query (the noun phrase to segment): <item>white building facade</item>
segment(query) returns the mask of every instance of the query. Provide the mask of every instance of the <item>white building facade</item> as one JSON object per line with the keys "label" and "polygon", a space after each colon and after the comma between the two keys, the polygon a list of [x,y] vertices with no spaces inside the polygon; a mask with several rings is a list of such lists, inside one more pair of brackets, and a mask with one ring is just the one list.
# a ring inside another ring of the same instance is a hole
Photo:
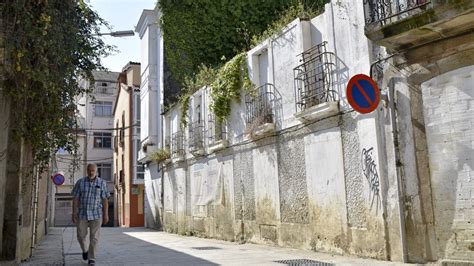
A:
{"label": "white building facade", "polygon": [[[180,106],[176,106],[163,114],[162,147],[170,151],[171,159],[160,162],[160,172],[151,190],[158,200],[148,202],[153,210],[163,209],[161,217],[165,231],[235,241],[261,243],[395,261],[413,262],[444,261],[473,262],[474,239],[473,138],[474,113],[473,96],[474,72],[473,33],[468,31],[474,24],[474,5],[472,1],[449,3],[442,1],[393,2],[398,8],[384,10],[377,0],[359,1],[344,0],[327,3],[324,12],[311,20],[294,20],[279,35],[269,39],[247,52],[247,65],[251,80],[257,88],[254,95],[246,95],[242,90],[240,100],[232,102],[232,112],[224,123],[219,123],[212,114],[210,88],[202,88],[190,97],[187,128],[180,127]],[[347,102],[346,89],[349,79],[357,74],[373,76],[381,91],[381,101],[375,110],[368,114],[359,114]]]}
{"label": "white building facade", "polygon": [[[113,108],[117,92],[117,82],[119,72],[94,71],[94,84],[90,84],[89,80],[84,79],[80,81],[80,85],[86,88],[92,87],[92,92],[86,95],[80,96],[77,101],[78,107],[77,121],[78,123],[77,138],[78,142],[78,152],[76,156],[70,154],[61,150],[56,154],[53,167],[64,174],[65,180],[63,185],[55,187],[55,212],[54,214],[55,226],[65,226],[71,223],[72,201],[71,191],[76,181],[87,175],[86,167],[88,163],[93,163],[97,165],[98,169],[98,176],[106,180],[110,194],[114,194],[113,161],[113,142],[112,135],[114,126],[113,121]],[[110,200],[110,205],[109,215],[113,215],[113,209],[114,201]]]}
{"label": "white building facade", "polygon": [[161,217],[160,219],[161,207],[160,191],[161,183],[161,174],[156,163],[152,162],[149,157],[151,153],[161,147],[161,112],[163,100],[163,41],[162,34],[158,26],[159,12],[156,10],[144,10],[139,20],[135,30],[139,35],[141,42],[141,78],[140,97],[141,119],[140,149],[138,157],[138,161],[145,165],[144,173],[145,191],[145,226],[152,228],[161,228]]}

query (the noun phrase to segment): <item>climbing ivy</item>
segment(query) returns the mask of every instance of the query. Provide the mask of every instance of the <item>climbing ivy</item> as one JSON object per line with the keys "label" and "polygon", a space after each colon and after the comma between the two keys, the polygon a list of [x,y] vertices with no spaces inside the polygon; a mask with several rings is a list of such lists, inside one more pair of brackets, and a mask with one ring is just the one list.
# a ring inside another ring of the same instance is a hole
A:
{"label": "climbing ivy", "polygon": [[[187,126],[189,104],[191,95],[199,89],[205,86],[211,86],[212,109],[217,118],[221,123],[230,113],[232,100],[240,99],[240,92],[242,88],[247,92],[251,92],[253,87],[248,75],[248,70],[246,64],[246,53],[235,54],[243,50],[248,50],[262,41],[279,33],[289,23],[296,18],[309,19],[321,11],[327,0],[305,1],[263,1],[237,0],[230,3],[226,1],[208,1],[204,0],[188,1],[184,0],[172,2],[165,0],[159,2],[162,13],[161,26],[164,32],[165,46],[165,55],[170,65],[172,73],[183,86],[180,98],[181,112],[181,127]],[[222,66],[222,60],[227,57],[233,58]],[[247,12],[243,12],[244,7]]]}
{"label": "climbing ivy", "polygon": [[246,53],[240,53],[228,62],[220,69],[216,78],[211,87],[211,93],[212,103],[211,108],[218,119],[221,123],[230,113],[232,100],[239,100],[241,95],[240,96],[241,89],[249,93],[253,90],[253,86],[248,75],[248,70],[246,62]]}
{"label": "climbing ivy", "polygon": [[77,149],[75,134],[77,125],[75,114],[77,107],[75,101],[76,97],[82,93],[86,93],[90,89],[79,86],[80,75],[93,80],[92,71],[98,69],[103,69],[100,62],[100,58],[107,55],[113,48],[105,44],[99,36],[100,25],[107,25],[84,1],[65,0],[61,1],[36,1],[18,0],[1,3],[2,21],[2,27],[0,47],[4,57],[0,64],[0,70],[2,74],[2,95],[8,99],[13,113],[9,124],[17,138],[22,138],[32,149],[36,165],[44,166],[48,161],[52,152],[61,147],[68,151],[72,152]]}
{"label": "climbing ivy", "polygon": [[166,58],[169,63],[172,74],[179,83],[183,84],[185,77],[190,76],[198,72],[198,67],[202,64],[214,67],[221,65],[221,57],[232,58],[237,54],[250,49],[252,36],[258,35],[265,31],[271,23],[279,19],[287,8],[297,5],[305,6],[305,10],[320,10],[328,0],[267,0],[263,1],[247,0],[224,0],[220,1],[210,0],[160,0],[158,4],[161,12],[161,27],[163,31]]}
{"label": "climbing ivy", "polygon": [[317,1],[312,6],[308,8],[301,2],[295,4],[290,6],[285,10],[279,14],[278,18],[268,25],[267,29],[262,32],[251,37],[250,43],[252,47],[257,45],[266,39],[281,33],[285,26],[287,25],[295,19],[298,18],[305,20],[308,20],[315,16],[320,12],[323,5],[326,1],[319,1],[320,5],[316,5]]}
{"label": "climbing ivy", "polygon": [[191,95],[197,91],[205,86],[208,86],[213,83],[216,78],[217,74],[217,70],[216,69],[202,64],[199,66],[197,74],[185,78],[184,83],[184,88],[183,92],[180,97],[181,113],[181,126],[184,127],[187,125],[188,111],[189,107],[189,103]]}
{"label": "climbing ivy", "polygon": [[242,88],[246,92],[251,92],[253,87],[248,74],[248,69],[246,63],[246,53],[241,53],[236,56],[227,62],[218,70],[202,65],[200,66],[199,71],[193,78],[185,78],[185,93],[183,93],[180,99],[181,107],[181,126],[184,127],[187,125],[188,113],[190,97],[198,90],[206,86],[211,87],[211,95],[212,101],[211,108],[218,119],[221,123],[230,113],[232,100],[238,100],[240,97],[240,92]]}

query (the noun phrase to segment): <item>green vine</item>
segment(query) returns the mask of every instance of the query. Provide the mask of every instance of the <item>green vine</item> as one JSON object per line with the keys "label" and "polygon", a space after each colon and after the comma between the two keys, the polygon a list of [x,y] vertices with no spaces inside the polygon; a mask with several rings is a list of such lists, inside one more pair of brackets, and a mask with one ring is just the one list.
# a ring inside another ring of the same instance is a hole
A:
{"label": "green vine", "polygon": [[113,47],[105,44],[99,36],[100,26],[107,24],[83,1],[30,1],[21,0],[4,2],[1,6],[3,30],[0,34],[0,48],[3,52],[3,59],[0,63],[0,70],[2,81],[2,97],[6,98],[10,104],[11,112],[9,126],[17,139],[23,139],[32,150],[36,165],[43,166],[47,164],[52,153],[61,147],[70,152],[75,153],[77,146],[75,134],[77,126],[75,115],[77,108],[75,101],[76,97],[83,93],[87,93],[90,89],[79,86],[78,81],[82,76],[93,80],[92,71],[98,69],[103,69],[100,62],[100,58],[109,54]]}
{"label": "green vine", "polygon": [[328,0],[280,0],[266,1],[244,0],[223,1],[207,0],[161,0],[157,2],[161,13],[160,26],[163,31],[165,50],[165,56],[168,61],[173,77],[182,85],[185,77],[197,72],[201,64],[209,65],[214,67],[220,65],[222,57],[231,58],[242,51],[249,50],[251,46],[251,37],[262,33],[274,21],[278,19],[284,10],[296,5],[304,5],[306,9],[321,9]]}
{"label": "green vine", "polygon": [[150,159],[155,162],[159,163],[166,160],[167,159],[171,158],[170,152],[166,149],[160,149],[155,151],[150,154]]}
{"label": "green vine", "polygon": [[[165,34],[165,38],[170,46],[166,56],[170,60],[173,73],[182,79],[184,89],[180,96],[181,116],[180,124],[183,128],[187,126],[190,97],[198,90],[205,86],[210,86],[212,102],[211,107],[218,120],[222,122],[230,114],[232,100],[239,100],[241,89],[248,93],[252,92],[254,87],[249,78],[246,60],[246,53],[239,53],[217,70],[201,63],[197,70],[197,74],[186,74],[194,68],[195,62],[203,62],[215,65],[221,64],[216,59],[216,55],[221,54],[223,59],[237,50],[247,50],[261,42],[281,32],[284,27],[296,18],[308,19],[320,12],[328,0],[306,1],[294,1],[282,2],[281,5],[273,3],[273,16],[262,18],[268,25],[267,29],[263,30],[255,25],[253,21],[247,21],[247,17],[243,13],[239,25],[230,26],[225,24],[218,28],[208,28],[213,24],[200,24],[192,14],[194,8],[200,7],[201,2],[207,2],[206,6],[194,11],[198,15],[206,9],[218,9],[223,7],[212,6],[217,2],[211,2],[200,0],[193,1],[190,7],[186,9],[186,14],[182,14],[184,7],[178,7],[165,0],[160,2],[160,7],[164,13],[161,21]],[[240,37],[238,43],[228,36],[221,36],[226,30],[225,26],[234,27],[234,29]],[[184,34],[185,29],[182,24],[190,23],[189,29],[199,26],[193,34]],[[216,53],[216,39],[221,41],[218,46],[229,47],[224,54],[223,50]],[[203,15],[205,21],[213,17],[212,13]],[[246,0],[238,0],[235,5],[245,5]],[[193,43],[196,39],[204,40],[200,44]],[[255,4],[255,8],[260,5],[254,1],[251,5]],[[199,32],[203,29],[207,29],[207,32]],[[212,59],[205,57],[212,54]]]}
{"label": "green vine", "polygon": [[191,77],[186,77],[184,83],[184,91],[181,95],[180,99],[181,113],[181,126],[186,128],[187,124],[188,114],[190,97],[198,90],[213,83],[217,75],[217,70],[213,68],[209,67],[205,65],[200,65],[197,74]]}
{"label": "green vine", "polygon": [[272,37],[276,35],[281,34],[284,27],[297,18],[304,20],[308,20],[316,16],[320,12],[326,1],[320,0],[318,4],[316,2],[310,6],[305,6],[301,1],[295,4],[290,6],[279,15],[278,18],[271,23],[266,30],[259,34],[252,36],[251,41],[250,40],[252,48],[268,38]]}
{"label": "green vine", "polygon": [[240,93],[242,88],[246,92],[251,92],[254,87],[249,78],[246,58],[246,53],[240,53],[229,61],[220,69],[216,78],[211,87],[211,93],[212,103],[211,108],[219,121],[221,122],[226,118],[227,118],[231,111],[231,104],[232,100],[239,100],[241,95]]}
{"label": "green vine", "polygon": [[186,78],[186,82],[185,93],[180,97],[181,115],[181,127],[187,127],[187,116],[189,108],[190,97],[198,90],[206,86],[210,86],[212,102],[211,108],[218,119],[221,123],[230,113],[232,100],[240,100],[240,92],[242,88],[245,92],[251,92],[254,87],[249,77],[246,61],[246,53],[241,53],[236,56],[223,65],[219,70],[216,70],[202,65],[197,75],[192,78]]}

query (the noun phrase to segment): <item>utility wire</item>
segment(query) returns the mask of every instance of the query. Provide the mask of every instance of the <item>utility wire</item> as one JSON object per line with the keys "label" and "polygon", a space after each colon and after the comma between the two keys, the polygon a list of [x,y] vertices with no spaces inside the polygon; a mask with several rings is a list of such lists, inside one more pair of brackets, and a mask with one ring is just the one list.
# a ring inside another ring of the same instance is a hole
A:
{"label": "utility wire", "polygon": [[91,159],[84,160],[72,158],[58,158],[57,161],[64,162],[77,161],[86,162],[103,161],[110,160],[114,158],[112,157],[106,157],[108,158]]}
{"label": "utility wire", "polygon": [[93,131],[106,130],[116,130],[127,129],[133,127],[140,127],[140,124],[133,124],[135,125],[130,125],[125,127],[121,127],[107,128],[77,128],[77,130]]}

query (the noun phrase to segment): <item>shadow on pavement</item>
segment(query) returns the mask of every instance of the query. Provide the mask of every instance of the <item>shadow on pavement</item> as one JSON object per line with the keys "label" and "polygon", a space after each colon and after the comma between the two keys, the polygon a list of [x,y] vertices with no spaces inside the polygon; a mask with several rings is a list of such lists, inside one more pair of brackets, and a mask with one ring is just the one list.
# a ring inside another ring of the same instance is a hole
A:
{"label": "shadow on pavement", "polygon": [[[114,265],[135,265],[139,264],[162,265],[218,265],[218,264],[178,251],[145,241],[130,235],[127,233],[151,233],[156,231],[143,228],[106,228],[102,227],[97,254],[97,264]],[[76,265],[84,263],[81,258],[81,251],[75,236],[75,228],[68,228],[65,232],[63,237],[64,241],[64,253],[66,265]]]}

